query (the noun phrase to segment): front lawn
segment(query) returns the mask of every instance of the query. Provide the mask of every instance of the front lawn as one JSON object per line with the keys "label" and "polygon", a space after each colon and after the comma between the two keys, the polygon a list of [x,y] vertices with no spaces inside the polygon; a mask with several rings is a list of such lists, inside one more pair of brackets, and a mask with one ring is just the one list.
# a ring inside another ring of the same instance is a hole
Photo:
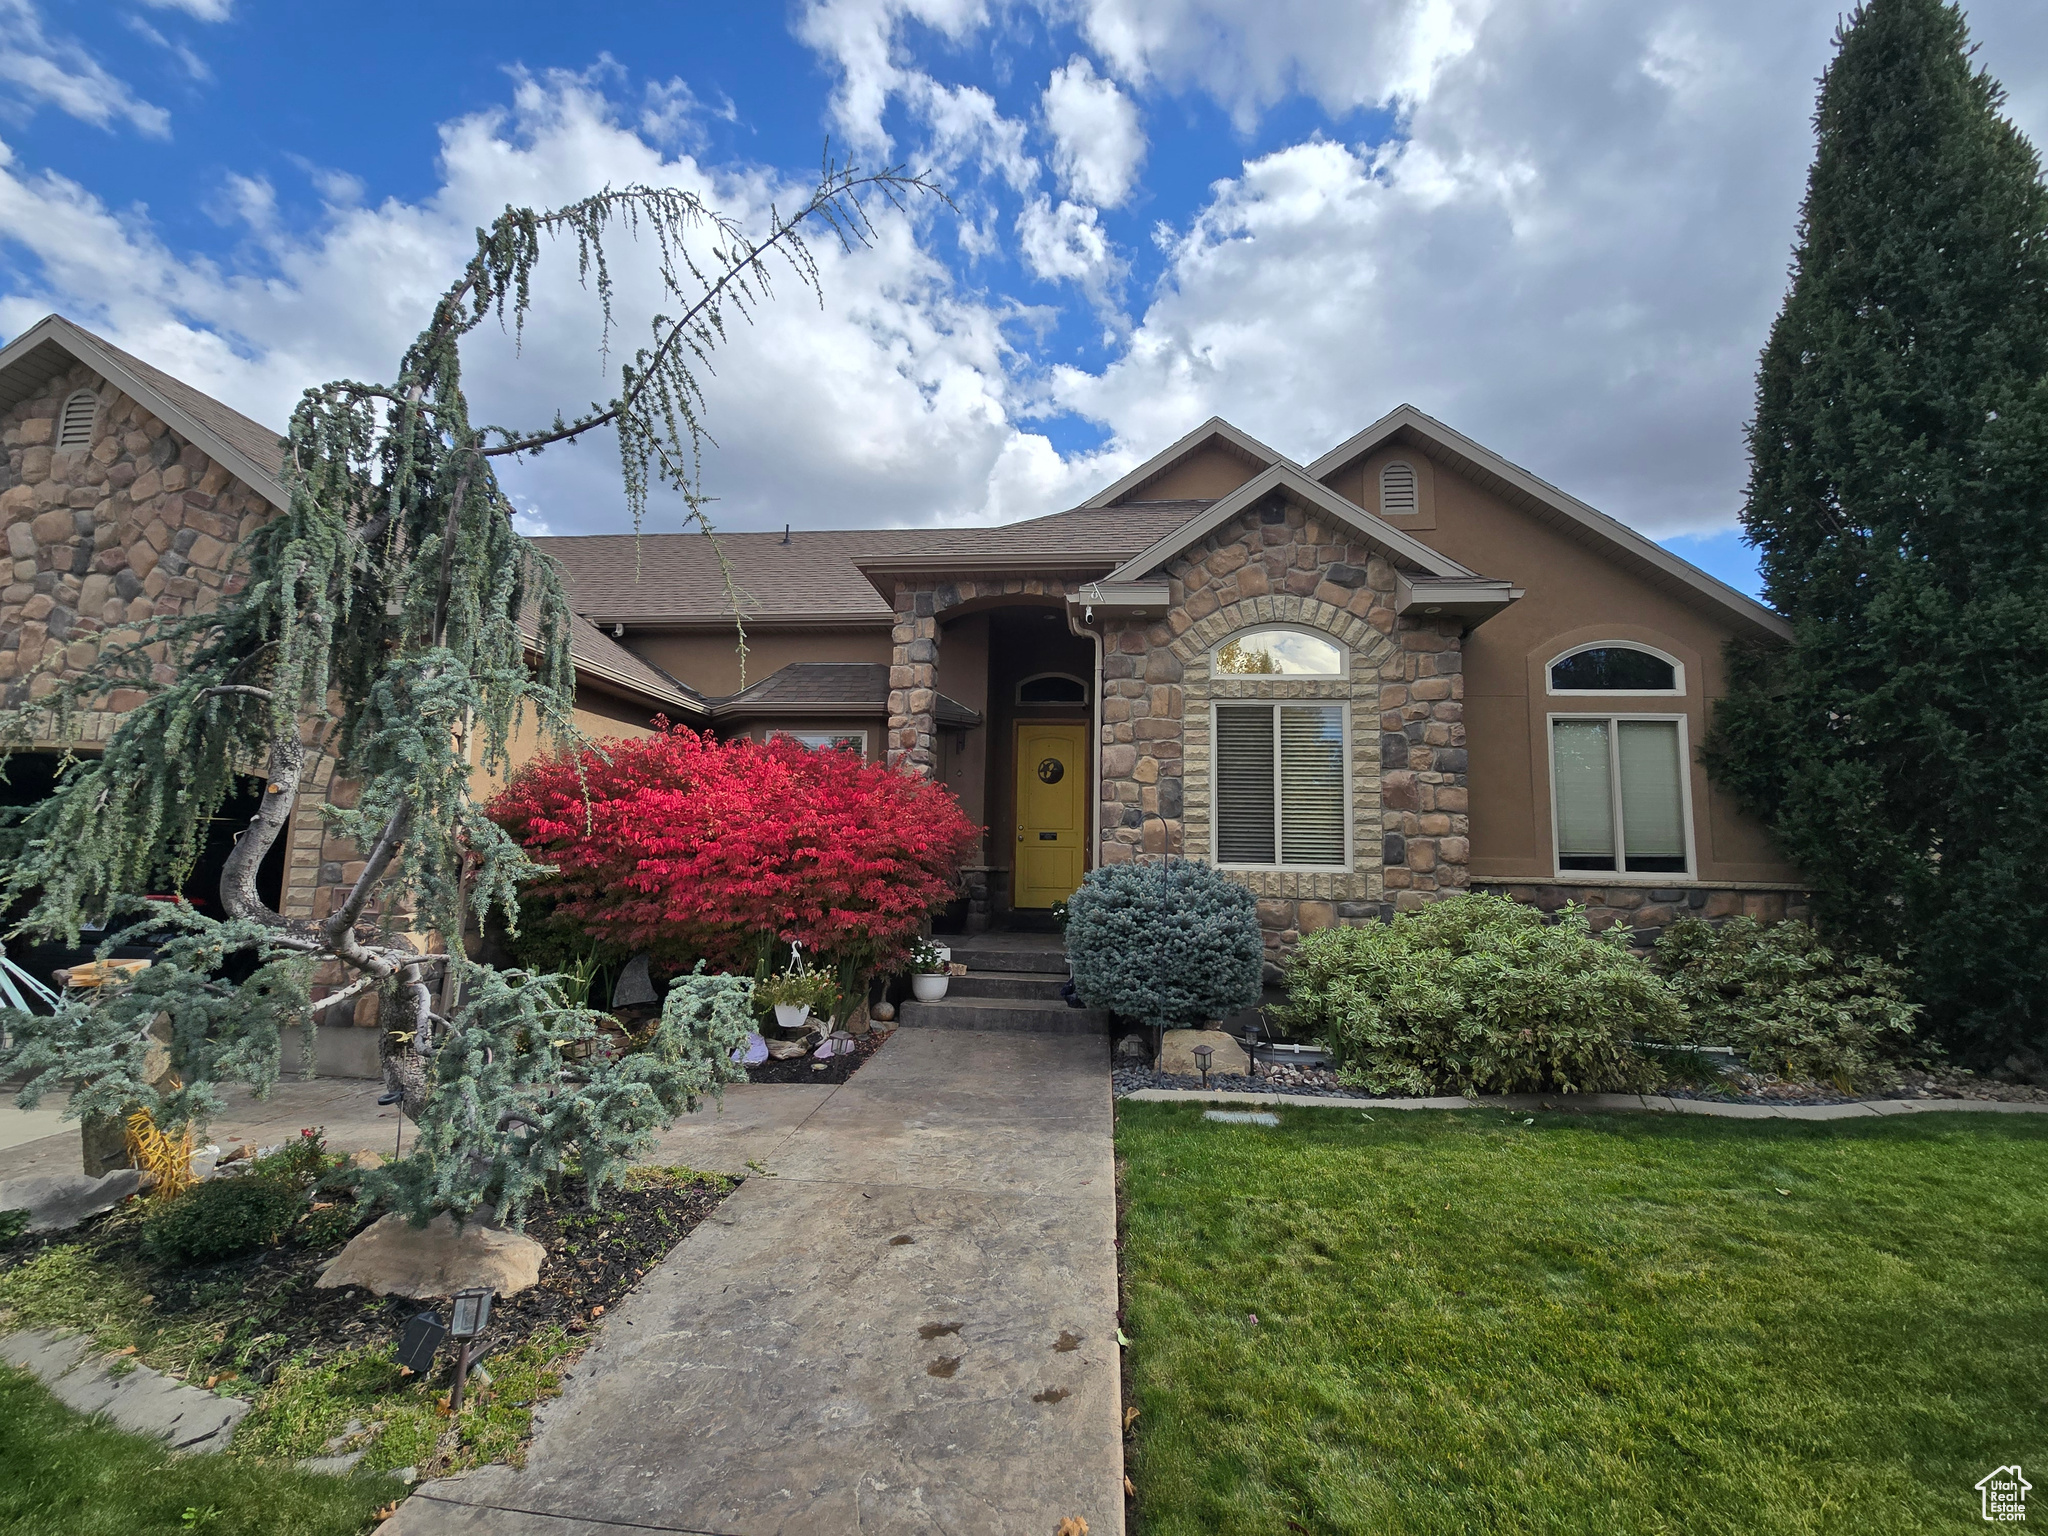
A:
{"label": "front lawn", "polygon": [[2029,1116],[1944,1115],[1822,1123],[1731,1121],[1685,1117],[1287,1109],[1278,1130],[1205,1122],[1199,1104],[1119,1105],[1128,1377],[1137,1419],[1129,1459],[1143,1536],[1319,1532],[1757,1533],[1981,1529],[1975,1481],[2003,1463],[2048,1466],[2048,1120]]}
{"label": "front lawn", "polygon": [[0,1365],[0,1532],[72,1536],[154,1536],[158,1533],[198,1532],[206,1536],[354,1536],[373,1527],[376,1512],[405,1491],[396,1480],[385,1476],[333,1477],[213,1455],[175,1456],[160,1442],[131,1435],[65,1408],[27,1373]]}

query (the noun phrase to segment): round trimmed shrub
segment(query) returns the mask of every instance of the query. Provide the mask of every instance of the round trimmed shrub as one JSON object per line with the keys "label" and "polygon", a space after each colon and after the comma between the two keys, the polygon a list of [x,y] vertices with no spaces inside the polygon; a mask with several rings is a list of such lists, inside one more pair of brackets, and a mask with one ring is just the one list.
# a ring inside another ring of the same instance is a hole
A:
{"label": "round trimmed shrub", "polygon": [[1344,1081],[1376,1093],[1417,1096],[1449,1089],[1467,1093],[1631,1090],[1647,1086],[1651,1073],[1631,1040],[1671,1041],[1684,1022],[1676,992],[1627,950],[1623,930],[1593,934],[1582,910],[1567,906],[1552,925],[1535,910],[1500,896],[1467,894],[1451,897],[1386,922],[1304,935],[1289,963],[1287,1024],[1327,1041]]}
{"label": "round trimmed shrub", "polygon": [[210,1179],[169,1200],[143,1220],[141,1231],[143,1246],[155,1259],[172,1264],[197,1264],[218,1261],[281,1242],[310,1201],[306,1188],[292,1179],[275,1175],[248,1175]]}
{"label": "round trimmed shrub", "polygon": [[1256,1005],[1261,998],[1263,953],[1255,900],[1249,890],[1205,864],[1175,861],[1097,867],[1067,903],[1066,947],[1077,993],[1087,1003],[1157,1027],[1197,1027]]}

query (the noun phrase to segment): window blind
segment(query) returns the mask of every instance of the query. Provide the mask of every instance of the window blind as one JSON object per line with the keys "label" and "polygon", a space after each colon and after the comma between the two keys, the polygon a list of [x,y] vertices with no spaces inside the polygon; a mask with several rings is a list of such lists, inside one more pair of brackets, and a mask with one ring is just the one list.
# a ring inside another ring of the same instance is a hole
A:
{"label": "window blind", "polygon": [[1615,845],[1608,721],[1562,720],[1553,725],[1553,771],[1560,866],[1566,869],[1614,869]]}
{"label": "window blind", "polygon": [[1214,759],[1217,853],[1220,864],[1270,865],[1276,862],[1276,785],[1273,710],[1271,705],[1233,706],[1217,707]]}
{"label": "window blind", "polygon": [[1281,761],[1281,862],[1291,865],[1344,865],[1346,853],[1343,730],[1340,707],[1284,705],[1278,708]]}
{"label": "window blind", "polygon": [[1620,769],[1623,846],[1626,869],[1640,872],[1684,870],[1685,846],[1680,779],[1681,768],[1676,721],[1617,721],[1617,746]]}

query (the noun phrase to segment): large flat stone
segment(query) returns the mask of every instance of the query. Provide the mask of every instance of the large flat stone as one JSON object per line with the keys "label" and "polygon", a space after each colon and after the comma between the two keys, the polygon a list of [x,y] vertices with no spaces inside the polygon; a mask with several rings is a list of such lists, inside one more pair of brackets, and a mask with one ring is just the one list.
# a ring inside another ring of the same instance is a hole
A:
{"label": "large flat stone", "polygon": [[[30,1231],[51,1231],[69,1228],[93,1215],[113,1208],[140,1191],[142,1171],[126,1167],[97,1178],[79,1172],[39,1171],[0,1181],[0,1211],[28,1210]],[[76,1134],[67,1139],[75,1146]]]}
{"label": "large flat stone", "polygon": [[117,1375],[107,1360],[93,1357],[85,1337],[25,1329],[0,1340],[0,1359],[35,1374],[63,1404],[81,1413],[103,1415],[122,1430],[165,1441],[174,1451],[197,1454],[223,1451],[252,1404],[172,1380],[149,1367],[138,1366]]}
{"label": "large flat stone", "polygon": [[1111,1109],[1100,1041],[952,1034],[898,1037],[803,1120],[758,1173],[607,1318],[602,1336],[545,1415],[524,1470],[497,1467],[424,1485],[385,1529],[392,1536],[481,1532],[567,1536],[617,1529],[820,1536],[848,1533],[1052,1532],[1065,1517],[1084,1518],[1093,1536],[1120,1533],[1123,1514]]}
{"label": "large flat stone", "polygon": [[471,1221],[458,1227],[449,1215],[439,1215],[423,1228],[414,1228],[397,1214],[389,1214],[359,1233],[321,1273],[315,1288],[363,1287],[378,1295],[394,1294],[419,1299],[447,1297],[470,1287],[488,1287],[501,1297],[515,1295],[537,1283],[546,1251],[541,1244],[523,1234]]}

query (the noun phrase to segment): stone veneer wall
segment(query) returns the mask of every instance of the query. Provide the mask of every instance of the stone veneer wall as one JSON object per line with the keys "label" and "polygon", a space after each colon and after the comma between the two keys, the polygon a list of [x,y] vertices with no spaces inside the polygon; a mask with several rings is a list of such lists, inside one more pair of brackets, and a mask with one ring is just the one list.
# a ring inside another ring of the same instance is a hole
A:
{"label": "stone veneer wall", "polygon": [[1055,598],[1063,602],[1073,584],[1058,578],[950,579],[928,585],[900,584],[896,590],[892,664],[889,677],[887,763],[890,767],[905,766],[927,778],[937,771],[937,730],[934,716],[940,616],[956,606],[982,598],[1032,596]]}
{"label": "stone veneer wall", "polygon": [[[1163,620],[1114,625],[1105,642],[1099,837],[1105,863],[1164,853],[1210,860],[1210,703],[1225,698],[1325,698],[1350,702],[1353,863],[1349,872],[1236,871],[1257,896],[1272,977],[1286,948],[1304,931],[1391,915],[1465,887],[1469,851],[1461,637],[1458,625],[1404,620],[1393,611],[1394,569],[1368,546],[1277,497],[1213,533],[1166,565],[1171,605]],[[1259,679],[1210,676],[1209,650],[1238,630],[1276,622],[1325,632],[1349,648],[1352,669],[1347,679]]]}
{"label": "stone veneer wall", "polygon": [[1635,885],[1600,887],[1541,880],[1491,881],[1481,878],[1473,881],[1473,889],[1503,895],[1552,915],[1570,903],[1586,908],[1589,925],[1598,932],[1622,923],[1632,929],[1631,948],[1649,949],[1671,923],[1689,915],[1717,923],[1740,914],[1769,924],[1789,919],[1811,922],[1810,893],[1795,887],[1761,885],[1716,886],[1691,884],[1661,888]]}
{"label": "stone veneer wall", "polygon": [[[44,695],[91,666],[106,638],[141,620],[210,611],[243,583],[231,567],[234,547],[273,512],[268,500],[85,366],[79,364],[0,417],[0,524],[7,542],[10,580],[0,590],[0,696],[10,708]],[[327,831],[318,807],[324,798],[346,804],[354,786],[332,778],[332,759],[312,759],[287,837],[283,911],[295,918],[323,918],[362,869],[357,849]],[[55,446],[62,402],[81,387],[99,396],[91,442],[73,450]],[[141,694],[119,689],[108,697],[109,708],[80,719],[83,743],[104,742]],[[356,1022],[375,1026],[376,999],[365,995],[352,1014]],[[316,996],[342,979],[339,967],[329,966],[316,977]]]}
{"label": "stone veneer wall", "polygon": [[[0,469],[0,525],[4,525],[11,579],[0,591],[0,688],[9,707],[43,696],[93,664],[103,637],[136,620],[210,610],[241,583],[229,568],[234,547],[269,511],[268,502],[146,410],[81,365],[48,383],[42,393],[13,407],[0,421],[6,463]],[[65,398],[82,386],[100,396],[90,445],[69,450],[55,447],[57,417]],[[104,741],[119,713],[141,701],[139,695],[115,693],[109,711],[84,721],[86,741]]]}

